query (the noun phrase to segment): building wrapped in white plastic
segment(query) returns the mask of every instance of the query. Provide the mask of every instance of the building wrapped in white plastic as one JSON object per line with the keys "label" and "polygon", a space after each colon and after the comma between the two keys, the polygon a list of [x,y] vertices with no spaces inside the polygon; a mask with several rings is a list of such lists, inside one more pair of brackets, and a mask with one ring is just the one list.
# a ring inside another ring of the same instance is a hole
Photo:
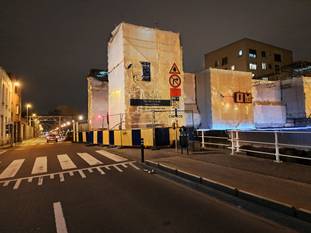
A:
{"label": "building wrapped in white plastic", "polygon": [[[182,64],[182,51],[180,43],[180,35],[177,33],[125,23],[121,23],[116,27],[112,33],[108,46],[109,98],[109,112],[110,128],[120,128],[125,129],[150,127],[155,126],[164,127],[171,126],[174,119],[170,117],[172,108],[170,98],[169,72],[174,62],[179,70],[181,82],[179,88],[183,89],[183,84],[184,76]],[[184,110],[183,92],[176,108]],[[179,124],[184,125],[182,116],[179,120]]]}
{"label": "building wrapped in white plastic", "polygon": [[286,108],[286,114],[288,119],[296,119],[311,118],[311,77],[300,76],[302,77],[297,77],[292,79],[284,80],[283,79],[281,89],[282,93],[282,101]]}
{"label": "building wrapped in white plastic", "polygon": [[278,81],[252,80],[252,90],[254,110],[254,121],[256,128],[280,127],[284,127],[286,123],[286,110],[284,106],[281,101],[281,95],[280,82]]}
{"label": "building wrapped in white plastic", "polygon": [[254,128],[253,111],[252,96],[251,98],[252,88],[252,77],[250,72],[235,71],[209,68],[197,74],[196,75],[197,102],[201,118],[201,123],[200,128],[205,128],[221,130],[226,129],[247,129]]}

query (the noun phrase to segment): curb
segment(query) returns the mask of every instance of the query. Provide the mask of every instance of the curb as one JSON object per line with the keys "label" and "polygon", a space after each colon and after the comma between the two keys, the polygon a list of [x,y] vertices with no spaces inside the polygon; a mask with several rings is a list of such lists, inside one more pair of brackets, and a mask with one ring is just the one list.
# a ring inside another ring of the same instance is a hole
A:
{"label": "curb", "polygon": [[311,211],[301,208],[297,208],[291,205],[271,199],[234,187],[206,178],[195,175],[185,171],[156,162],[148,160],[146,160],[145,164],[151,167],[157,168],[161,170],[172,174],[185,179],[196,183],[216,190],[227,194],[232,195],[244,200],[249,201],[268,208],[282,213],[292,217],[311,223]]}

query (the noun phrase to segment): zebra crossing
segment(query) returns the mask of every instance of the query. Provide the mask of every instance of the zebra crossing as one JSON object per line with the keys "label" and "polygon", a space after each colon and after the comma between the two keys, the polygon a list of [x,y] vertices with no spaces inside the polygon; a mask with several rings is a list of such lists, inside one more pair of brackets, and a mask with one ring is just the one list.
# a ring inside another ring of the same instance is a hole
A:
{"label": "zebra crossing", "polygon": [[[101,157],[105,158],[105,161],[100,160],[96,158],[92,155],[88,153],[84,152],[77,152],[75,160],[79,159],[89,166],[87,167],[79,168],[72,159],[68,154],[60,154],[56,155],[60,171],[56,172],[48,173],[49,169],[48,164],[48,156],[40,156],[36,157],[34,162],[32,166],[31,172],[29,176],[19,177],[15,178],[22,169],[25,163],[26,159],[18,159],[14,160],[3,169],[0,174],[0,187],[7,187],[11,183],[13,183],[13,190],[18,189],[23,182],[32,183],[36,179],[38,187],[44,185],[44,180],[49,179],[53,180],[58,179],[60,183],[65,181],[65,178],[77,175],[83,179],[87,178],[87,174],[92,173],[96,173],[101,175],[105,175],[108,171],[114,170],[121,173],[126,169],[130,167],[136,170],[141,170],[135,165],[135,161],[128,161],[128,159],[122,157],[108,152],[104,150],[99,150],[94,152]],[[110,162],[106,162],[107,160]]]}

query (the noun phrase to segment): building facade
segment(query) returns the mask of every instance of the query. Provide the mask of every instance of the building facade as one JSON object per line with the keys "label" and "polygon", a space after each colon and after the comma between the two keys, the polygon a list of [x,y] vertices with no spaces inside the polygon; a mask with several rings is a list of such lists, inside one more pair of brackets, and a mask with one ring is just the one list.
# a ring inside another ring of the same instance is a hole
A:
{"label": "building facade", "polygon": [[0,95],[1,93],[0,99],[1,97],[0,104],[0,145],[2,145],[10,143],[12,139],[11,139],[9,131],[7,130],[8,124],[12,124],[12,107],[13,85],[12,81],[7,73],[4,69],[0,67]]}
{"label": "building facade", "polygon": [[242,71],[252,72],[255,79],[261,79],[278,80],[282,78],[282,67],[291,64],[293,61],[293,56],[292,51],[254,40],[246,38],[240,40],[208,53],[205,56],[204,69],[213,68],[233,70]]}
{"label": "building facade", "polygon": [[[125,129],[138,128],[165,127],[172,126],[174,119],[169,117],[172,113],[173,108],[171,104],[170,87],[169,79],[171,75],[170,70],[175,63],[178,68],[174,72],[178,73],[179,80],[178,87],[182,92],[184,78],[182,56],[182,49],[180,43],[180,37],[179,33],[167,31],[124,23],[120,23],[112,33],[108,46],[109,95],[109,104],[110,128]],[[174,108],[184,109],[183,92],[175,103]],[[178,124],[182,125],[183,118],[180,118]]]}
{"label": "building facade", "polygon": [[93,130],[100,129],[109,128],[108,109],[108,74],[105,70],[100,70],[92,69],[89,74],[87,78],[88,86],[88,120],[89,130]]}

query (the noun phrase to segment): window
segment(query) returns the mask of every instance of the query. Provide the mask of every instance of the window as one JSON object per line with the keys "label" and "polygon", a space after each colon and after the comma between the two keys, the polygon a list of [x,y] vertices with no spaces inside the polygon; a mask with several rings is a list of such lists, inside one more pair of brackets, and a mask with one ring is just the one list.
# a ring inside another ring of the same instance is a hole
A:
{"label": "window", "polygon": [[266,70],[267,68],[267,64],[263,62],[262,63],[262,70]]}
{"label": "window", "polygon": [[222,59],[222,64],[223,66],[228,64],[228,59],[229,58],[225,57],[223,58]]}
{"label": "window", "polygon": [[267,52],[263,51],[261,53],[262,58],[265,58],[266,57],[266,53]]}
{"label": "window", "polygon": [[249,49],[249,58],[256,58],[257,57],[257,53],[255,49]]}
{"label": "window", "polygon": [[241,57],[243,54],[243,50],[241,48],[238,52],[238,56]]}
{"label": "window", "polygon": [[235,70],[235,65],[232,65],[231,68],[231,70]]}
{"label": "window", "polygon": [[279,65],[275,65],[275,73],[278,74],[280,73],[280,66]]}
{"label": "window", "polygon": [[269,69],[272,69],[272,65],[270,64],[268,65]]}
{"label": "window", "polygon": [[151,75],[150,66],[150,62],[140,62],[142,66],[142,80],[145,81],[151,81]]}
{"label": "window", "polygon": [[257,64],[255,63],[249,63],[249,69],[252,70],[256,70],[257,68]]}
{"label": "window", "polygon": [[20,107],[19,104],[16,104],[16,115],[19,115],[19,111]]}
{"label": "window", "polygon": [[277,62],[281,62],[281,55],[279,54],[274,54],[274,60]]}

